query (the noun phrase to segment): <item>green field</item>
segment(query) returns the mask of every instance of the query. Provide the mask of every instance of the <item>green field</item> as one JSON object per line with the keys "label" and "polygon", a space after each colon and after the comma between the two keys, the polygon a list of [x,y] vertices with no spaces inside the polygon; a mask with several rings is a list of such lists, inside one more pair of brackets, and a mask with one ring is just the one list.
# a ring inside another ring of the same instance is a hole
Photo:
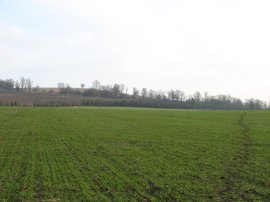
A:
{"label": "green field", "polygon": [[270,111],[210,111],[110,108],[13,108],[1,107],[0,112],[0,201],[270,201]]}

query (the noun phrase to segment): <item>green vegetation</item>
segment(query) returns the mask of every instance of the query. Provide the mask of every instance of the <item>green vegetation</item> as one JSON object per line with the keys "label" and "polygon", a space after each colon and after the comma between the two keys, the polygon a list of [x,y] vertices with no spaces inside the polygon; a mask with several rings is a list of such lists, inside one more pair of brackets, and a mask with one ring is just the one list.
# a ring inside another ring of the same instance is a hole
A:
{"label": "green vegetation", "polygon": [[0,200],[5,201],[128,201],[136,200],[145,201],[266,201],[270,198],[269,190],[270,184],[270,111],[196,111],[122,108],[15,108],[1,107],[0,112]]}

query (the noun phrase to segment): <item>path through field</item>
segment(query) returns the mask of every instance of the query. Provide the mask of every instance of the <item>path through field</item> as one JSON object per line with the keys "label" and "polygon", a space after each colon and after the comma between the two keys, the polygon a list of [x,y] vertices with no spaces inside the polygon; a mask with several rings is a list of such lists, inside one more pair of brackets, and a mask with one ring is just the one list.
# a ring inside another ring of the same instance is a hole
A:
{"label": "path through field", "polygon": [[241,184],[241,178],[240,173],[243,172],[244,167],[247,163],[249,161],[251,142],[249,135],[249,126],[246,122],[245,119],[246,113],[244,113],[240,115],[239,124],[242,130],[242,134],[243,136],[239,148],[234,155],[234,156],[232,161],[228,163],[226,170],[225,176],[220,177],[223,181],[223,186],[219,193],[221,197],[222,201],[235,201],[239,200],[248,201],[245,197],[245,193],[238,193],[241,189],[237,186]]}

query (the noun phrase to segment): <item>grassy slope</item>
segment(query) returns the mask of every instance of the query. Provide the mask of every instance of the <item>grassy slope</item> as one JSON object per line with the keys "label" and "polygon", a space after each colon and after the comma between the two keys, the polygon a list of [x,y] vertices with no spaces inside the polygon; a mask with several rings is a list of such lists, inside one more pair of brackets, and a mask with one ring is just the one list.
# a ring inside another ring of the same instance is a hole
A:
{"label": "grassy slope", "polygon": [[[268,198],[267,188],[269,184],[270,128],[270,112],[248,112],[243,119],[249,128],[247,136],[249,143],[246,149],[244,130],[240,123],[241,111],[193,111],[118,108],[0,108],[0,198],[4,200],[96,200],[96,201],[113,199],[117,201],[138,200],[180,200],[203,201],[215,200],[219,201],[234,200],[263,200]],[[230,167],[235,167],[231,172]]]}

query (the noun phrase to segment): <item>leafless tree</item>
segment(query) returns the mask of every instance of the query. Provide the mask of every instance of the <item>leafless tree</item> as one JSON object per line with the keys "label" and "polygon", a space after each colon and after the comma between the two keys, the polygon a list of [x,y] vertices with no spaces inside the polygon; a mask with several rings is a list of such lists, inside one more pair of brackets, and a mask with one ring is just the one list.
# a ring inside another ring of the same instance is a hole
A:
{"label": "leafless tree", "polygon": [[1,80],[0,78],[0,89],[9,90],[13,90],[14,88],[15,83],[13,79]]}
{"label": "leafless tree", "polygon": [[205,91],[203,94],[204,94],[204,100],[206,103],[209,98],[208,92]]}
{"label": "leafless tree", "polygon": [[156,92],[155,91],[151,89],[150,91],[149,89],[149,94],[148,92],[149,95],[150,100],[151,99],[155,99],[156,97]]}
{"label": "leafless tree", "polygon": [[112,89],[113,96],[119,97],[117,96],[119,96],[121,92],[120,89],[120,85],[118,84],[114,84],[113,88]]}
{"label": "leafless tree", "polygon": [[111,88],[113,88],[109,85],[100,85],[100,90],[106,91],[110,91]]}
{"label": "leafless tree", "polygon": [[27,79],[25,79],[25,85],[29,93],[31,91],[33,84],[33,80],[32,82],[31,78]]}
{"label": "leafless tree", "polygon": [[195,102],[199,103],[200,102],[202,97],[200,92],[198,91],[196,91],[193,96],[193,98],[195,101]]}
{"label": "leafless tree", "polygon": [[124,84],[120,84],[120,88],[119,89],[121,94],[123,94],[125,89],[125,85]]}
{"label": "leafless tree", "polygon": [[62,82],[60,82],[57,84],[58,90],[59,88],[61,95],[63,93],[65,86],[66,85]]}
{"label": "leafless tree", "polygon": [[23,77],[21,77],[19,82],[20,84],[20,89],[22,90],[26,89],[26,81],[24,80],[27,80]]}
{"label": "leafless tree", "polygon": [[168,98],[171,100],[176,100],[176,94],[174,90],[170,90],[168,93]]}
{"label": "leafless tree", "polygon": [[185,99],[185,93],[183,91],[179,91],[179,95],[180,101],[184,101]]}
{"label": "leafless tree", "polygon": [[139,90],[137,88],[133,87],[133,96],[135,99],[138,98],[139,94]]}
{"label": "leafless tree", "polygon": [[163,91],[160,90],[156,92],[156,99],[163,100],[167,99],[166,95],[167,94]]}
{"label": "leafless tree", "polygon": [[125,89],[125,93],[127,96],[129,88],[127,86]]}
{"label": "leafless tree", "polygon": [[19,91],[20,89],[20,82],[18,81],[15,82],[15,87],[16,91]]}
{"label": "leafless tree", "polygon": [[144,100],[147,96],[147,92],[148,94],[147,88],[142,88],[141,92],[141,96],[143,97]]}

